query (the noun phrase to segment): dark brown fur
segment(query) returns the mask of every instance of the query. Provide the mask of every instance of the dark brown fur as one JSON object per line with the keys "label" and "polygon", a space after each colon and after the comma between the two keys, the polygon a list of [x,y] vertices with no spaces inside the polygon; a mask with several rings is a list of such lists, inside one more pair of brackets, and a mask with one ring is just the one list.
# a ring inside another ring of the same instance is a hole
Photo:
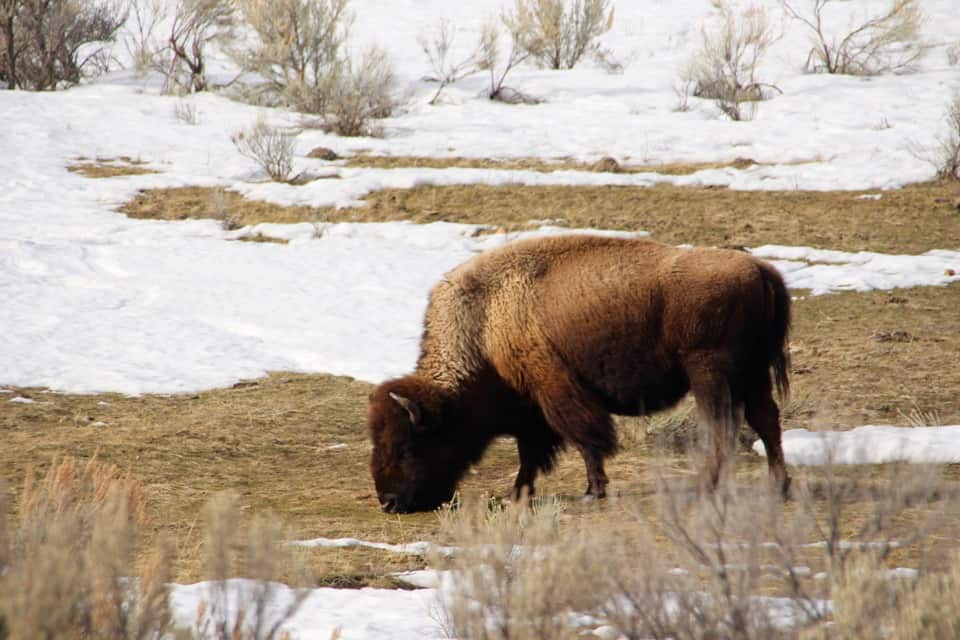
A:
{"label": "dark brown fur", "polygon": [[779,411],[771,393],[775,384],[782,398],[788,391],[788,356],[786,346],[790,321],[790,298],[777,270],[743,252],[713,249],[680,249],[645,240],[583,236],[566,236],[517,242],[480,255],[451,271],[431,292],[418,364],[414,373],[382,384],[371,394],[368,421],[373,447],[371,468],[382,507],[388,511],[428,510],[451,498],[461,477],[499,434],[516,437],[521,461],[514,492],[532,492],[537,473],[550,471],[559,451],[567,444],[574,446],[585,460],[589,496],[604,497],[607,483],[603,462],[618,449],[610,414],[639,415],[669,408],[691,390],[709,427],[708,481],[716,484],[741,414],[765,443],[772,480],[785,493],[789,484],[780,444]]}

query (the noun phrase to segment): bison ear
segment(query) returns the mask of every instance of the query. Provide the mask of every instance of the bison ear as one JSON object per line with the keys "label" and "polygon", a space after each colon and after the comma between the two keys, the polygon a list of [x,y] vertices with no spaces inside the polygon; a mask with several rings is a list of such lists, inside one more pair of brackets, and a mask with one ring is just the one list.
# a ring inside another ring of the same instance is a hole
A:
{"label": "bison ear", "polygon": [[399,404],[402,408],[408,412],[411,425],[415,426],[420,426],[421,416],[420,408],[414,401],[390,391],[389,397]]}

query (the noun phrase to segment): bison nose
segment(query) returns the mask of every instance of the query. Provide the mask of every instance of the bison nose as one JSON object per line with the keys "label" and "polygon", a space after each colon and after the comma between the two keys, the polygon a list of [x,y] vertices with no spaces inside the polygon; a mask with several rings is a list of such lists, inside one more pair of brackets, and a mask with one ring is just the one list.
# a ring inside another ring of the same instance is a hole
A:
{"label": "bison nose", "polygon": [[382,510],[387,513],[397,513],[399,509],[398,496],[395,494],[384,493],[379,498]]}

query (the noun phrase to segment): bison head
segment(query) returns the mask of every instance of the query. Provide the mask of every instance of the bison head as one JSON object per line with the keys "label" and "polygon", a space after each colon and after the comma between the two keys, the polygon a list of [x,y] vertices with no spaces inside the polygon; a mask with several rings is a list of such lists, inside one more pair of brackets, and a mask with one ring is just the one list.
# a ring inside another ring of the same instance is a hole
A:
{"label": "bison head", "polygon": [[453,438],[442,428],[443,398],[436,387],[425,381],[410,376],[382,384],[371,394],[368,416],[368,425],[373,446],[371,462],[371,470],[382,509],[389,513],[400,513],[432,510],[453,497],[457,484],[467,465],[462,461]]}

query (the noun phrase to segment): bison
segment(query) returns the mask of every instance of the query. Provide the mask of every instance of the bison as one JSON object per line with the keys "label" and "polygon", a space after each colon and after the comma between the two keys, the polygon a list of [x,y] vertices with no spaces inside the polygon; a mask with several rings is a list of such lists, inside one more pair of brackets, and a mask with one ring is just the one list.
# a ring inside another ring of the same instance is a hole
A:
{"label": "bison", "polygon": [[703,419],[708,423],[707,482],[716,485],[735,426],[742,415],[765,444],[772,483],[785,494],[790,483],[782,453],[778,406],[773,397],[774,384],[782,400],[788,391],[788,337],[791,301],[781,276],[772,266],[741,251],[703,248],[676,248],[644,239],[592,236],[560,236],[520,241],[478,255],[449,272],[430,292],[417,366],[412,374],[380,384],[370,395],[368,425],[373,447],[371,469],[382,510],[392,513],[430,510],[451,499],[462,476],[498,435],[515,437],[520,460],[514,495],[532,494],[537,473],[551,471],[558,454],[567,444],[577,448],[586,466],[588,497],[604,498],[608,482],[603,461],[618,450],[611,414],[638,416],[671,407],[692,390]]}

